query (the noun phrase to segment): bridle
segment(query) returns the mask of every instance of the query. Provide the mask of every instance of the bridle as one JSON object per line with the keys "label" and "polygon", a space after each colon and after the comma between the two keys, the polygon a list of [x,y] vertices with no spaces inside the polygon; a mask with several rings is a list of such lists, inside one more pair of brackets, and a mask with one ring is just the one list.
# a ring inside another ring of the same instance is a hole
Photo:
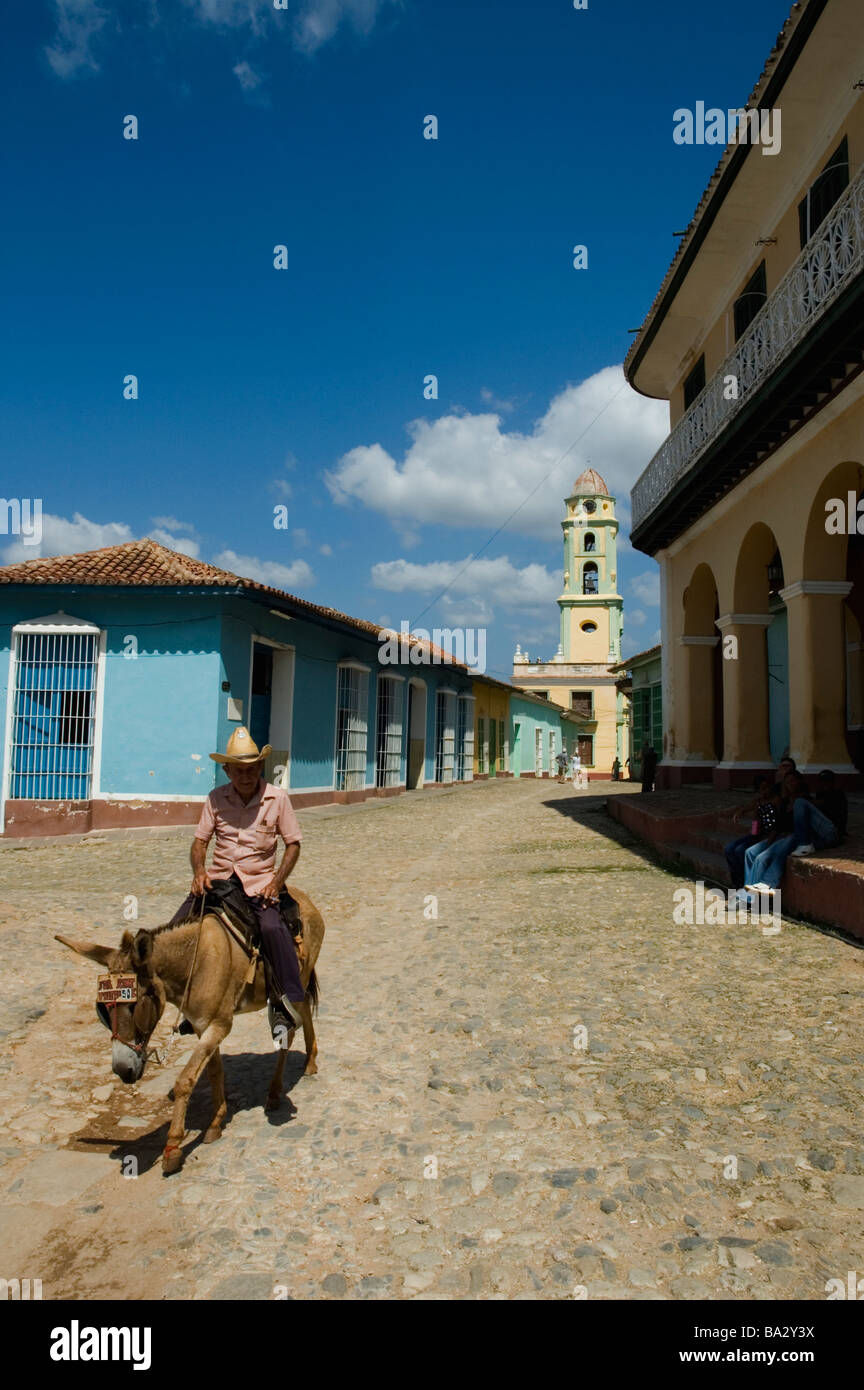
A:
{"label": "bridle", "polygon": [[[202,896],[194,951],[182,999],[168,1043],[165,1048],[154,1048],[147,1051],[148,1043],[162,1016],[166,1000],[164,989],[151,969],[148,973],[146,986],[139,994],[139,977],[136,971],[134,997],[130,999],[111,998],[110,1003],[99,999],[97,993],[96,1012],[100,1023],[110,1030],[112,1042],[117,1041],[143,1058],[145,1062],[151,1057],[155,1057],[160,1064],[165,1062],[185,1011],[199,950],[204,912],[204,897]],[[153,1002],[157,1017],[145,1037],[135,1028],[136,1039],[131,1042],[119,1036],[117,1029],[117,1007],[120,1003],[131,1006],[133,1027],[135,1011],[146,998]],[[106,977],[112,984],[117,982],[113,976]],[[129,970],[127,978],[132,976]]]}
{"label": "bridle", "polygon": [[[112,1041],[117,1041],[139,1055],[143,1054],[147,1057],[146,1050],[151,1036],[159,1020],[158,1016],[156,1022],[144,1037],[135,1027],[135,1038],[131,1041],[120,1036],[117,1030],[117,1004],[127,1002],[115,1000],[111,1005],[97,1001],[96,1006],[97,1017],[102,1025],[109,1029]],[[138,1004],[151,997],[161,1017],[161,1012],[158,1008],[159,994],[152,983],[133,1001],[128,1001],[132,1007],[132,1021],[134,1027],[134,1017]]]}

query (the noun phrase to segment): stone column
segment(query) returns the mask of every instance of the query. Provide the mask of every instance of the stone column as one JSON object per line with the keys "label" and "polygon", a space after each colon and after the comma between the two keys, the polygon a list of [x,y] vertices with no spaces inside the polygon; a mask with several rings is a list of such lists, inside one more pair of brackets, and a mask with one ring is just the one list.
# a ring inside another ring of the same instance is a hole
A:
{"label": "stone column", "polygon": [[813,773],[829,766],[839,773],[854,773],[846,743],[845,617],[843,604],[852,587],[851,582],[807,579],[793,582],[780,592],[788,613],[790,694],[790,752],[802,772]]}
{"label": "stone column", "polygon": [[750,769],[772,767],[770,752],[767,648],[766,630],[773,620],[772,614],[728,613],[715,620],[720,631],[723,657],[724,741],[723,759],[718,767],[731,772],[740,765]]}
{"label": "stone column", "polygon": [[685,765],[692,764],[695,768],[713,767],[717,761],[714,749],[714,716],[713,649],[720,640],[718,636],[698,635],[683,635],[677,640],[686,650],[686,685],[678,722],[681,731]]}

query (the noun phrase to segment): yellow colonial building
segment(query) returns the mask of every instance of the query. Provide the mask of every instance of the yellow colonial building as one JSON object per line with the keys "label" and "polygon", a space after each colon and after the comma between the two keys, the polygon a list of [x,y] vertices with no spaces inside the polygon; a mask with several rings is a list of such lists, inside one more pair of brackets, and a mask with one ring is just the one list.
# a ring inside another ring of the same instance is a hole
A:
{"label": "yellow colonial building", "polygon": [[609,777],[616,756],[623,764],[627,721],[624,698],[619,688],[618,673],[612,669],[620,660],[624,601],[617,589],[617,522],[614,499],[603,477],[592,468],[579,475],[566,502],[566,514],[562,524],[564,549],[563,589],[557,601],[560,611],[560,640],[556,654],[548,661],[532,659],[517,646],[512,679],[519,688],[543,696],[577,715],[577,725],[570,752],[577,748],[590,776]]}
{"label": "yellow colonial building", "polygon": [[734,141],[727,146],[627,359],[625,373],[638,392],[670,402],[671,433],[632,489],[632,542],[657,560],[661,569],[663,746],[659,785],[708,780],[721,787],[745,782],[788,750],[805,773],[827,768],[850,780],[862,766],[864,621],[864,396],[864,19],[860,0],[807,0],[795,5],[747,106],[771,114],[783,138],[778,151]]}

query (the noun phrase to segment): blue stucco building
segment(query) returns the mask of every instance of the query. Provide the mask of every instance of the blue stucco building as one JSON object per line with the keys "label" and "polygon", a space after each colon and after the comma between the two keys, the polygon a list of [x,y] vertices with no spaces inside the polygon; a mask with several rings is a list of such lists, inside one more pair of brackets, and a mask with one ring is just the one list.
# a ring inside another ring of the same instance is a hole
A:
{"label": "blue stucco building", "polygon": [[226,775],[207,755],[224,747],[233,729],[244,723],[260,745],[273,744],[265,775],[288,789],[296,806],[345,801],[473,778],[473,685],[477,677],[462,666],[442,661],[437,650],[412,641],[409,663],[382,666],[377,627],[166,549],[149,538],[77,555],[32,560],[0,569],[0,707],[3,711],[2,827],[6,836],[40,835],[113,826],[194,823],[205,795]]}

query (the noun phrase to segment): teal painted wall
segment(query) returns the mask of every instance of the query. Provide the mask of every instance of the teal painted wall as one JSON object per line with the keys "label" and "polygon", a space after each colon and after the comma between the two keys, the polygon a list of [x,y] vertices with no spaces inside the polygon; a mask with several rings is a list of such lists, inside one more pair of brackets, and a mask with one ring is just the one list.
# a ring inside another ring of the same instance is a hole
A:
{"label": "teal painted wall", "polygon": [[[51,586],[28,587],[25,591],[11,588],[0,594],[0,706],[5,717],[9,699],[11,630],[15,624],[62,611],[106,629],[105,666],[100,789],[103,793],[204,796],[213,784],[212,764],[207,755],[215,745],[219,680],[219,614],[211,598],[189,597],[180,601],[172,595],[153,596],[129,589],[71,591]],[[129,636],[138,639],[137,656],[124,656]]]}
{"label": "teal painted wall", "polygon": [[511,748],[518,751],[518,759],[514,756],[511,766],[515,776],[535,773],[535,732],[539,727],[543,736],[543,770],[552,773],[558,772],[554,762],[554,755],[550,755],[549,733],[555,733],[554,754],[558,753],[562,747],[562,731],[560,715],[520,696],[514,692],[510,698]]}
{"label": "teal painted wall", "polygon": [[[102,794],[201,797],[227,778],[208,754],[223,747],[240,722],[248,724],[253,637],[261,637],[295,649],[290,784],[292,790],[333,787],[338,663],[349,658],[368,666],[366,786],[374,786],[378,682],[379,674],[402,674],[402,783],[406,775],[408,677],[422,677],[427,689],[424,781],[434,779],[436,696],[439,685],[470,694],[473,681],[443,666],[381,667],[375,639],[347,634],[306,619],[286,619],[242,595],[165,593],[123,587],[75,590],[61,586],[10,586],[0,591],[0,707],[4,715],[8,706],[11,634],[14,624],[62,611],[107,630],[99,790]],[[230,698],[242,700],[242,720],[228,719]],[[128,637],[136,637],[139,649],[134,660],[124,655]]]}

